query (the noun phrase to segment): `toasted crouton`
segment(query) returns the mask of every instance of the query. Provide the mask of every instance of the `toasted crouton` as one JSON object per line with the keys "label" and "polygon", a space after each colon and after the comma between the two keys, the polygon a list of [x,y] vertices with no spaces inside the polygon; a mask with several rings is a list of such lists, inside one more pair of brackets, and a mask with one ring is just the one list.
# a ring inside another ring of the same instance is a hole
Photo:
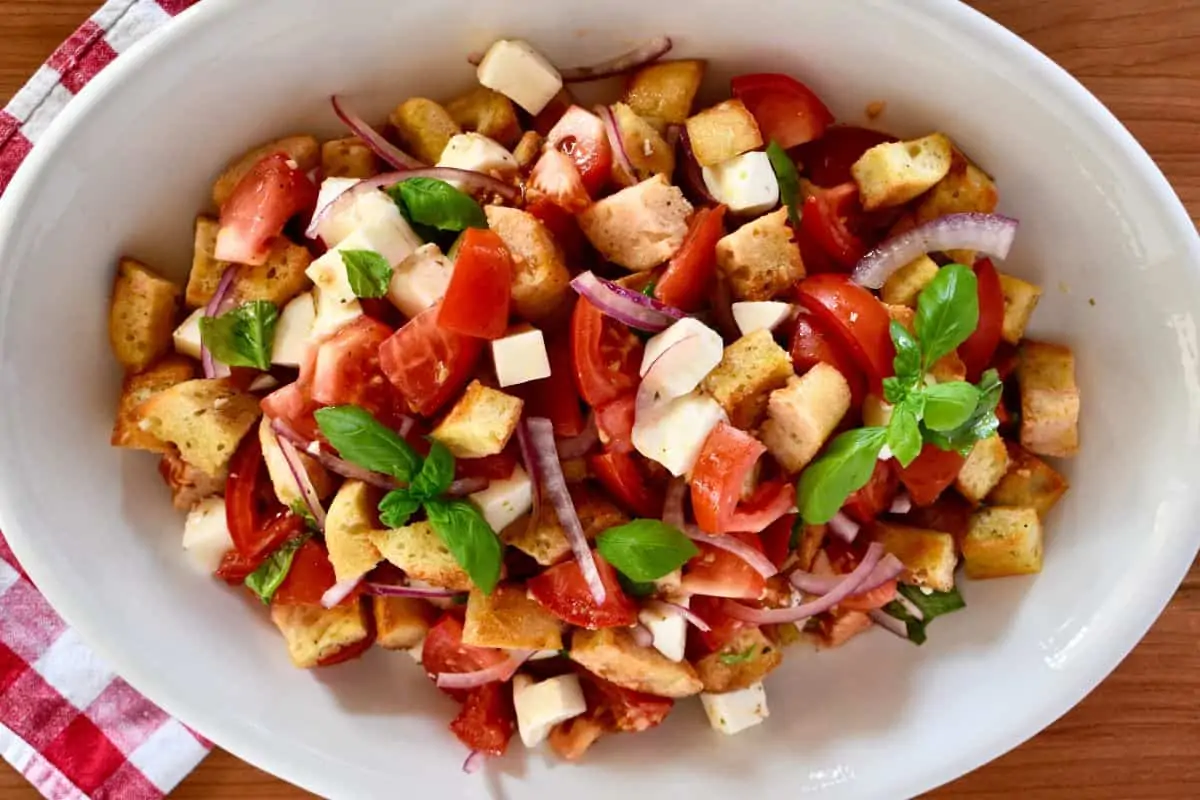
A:
{"label": "toasted crouton", "polygon": [[1025,329],[1042,293],[1041,287],[1000,272],[999,279],[1004,299],[1004,313],[1002,327],[1002,338],[1013,346],[1019,344],[1024,335]]}
{"label": "toasted crouton", "polygon": [[463,632],[463,642],[468,645],[509,649],[558,650],[563,649],[562,628],[560,621],[527,595],[525,586],[516,584],[500,584],[490,596],[477,589],[470,591]]}
{"label": "toasted crouton", "polygon": [[[277,437],[271,427],[271,420],[264,416],[259,423],[258,434],[268,472],[275,495],[284,506],[291,507],[298,502],[303,503],[302,493],[296,479],[292,473]],[[318,461],[302,451],[297,451],[298,456],[319,499],[325,499],[333,490],[333,481],[329,473]]]}
{"label": "toasted crouton", "polygon": [[140,372],[170,350],[180,292],[178,287],[134,259],[121,258],[111,301],[109,328],[111,346],[117,359],[129,372]]}
{"label": "toasted crouton", "polygon": [[159,439],[174,444],[184,460],[212,476],[223,472],[243,437],[261,416],[259,400],[255,395],[240,391],[227,379],[195,379],[176,384],[152,396],[142,404],[140,413],[146,430]]}
{"label": "toasted crouton", "polygon": [[426,634],[438,618],[441,612],[428,601],[417,598],[374,596],[372,600],[376,631],[376,643],[385,649],[406,650],[415,647],[422,642]]}
{"label": "toasted crouton", "polygon": [[289,654],[296,667],[311,668],[318,666],[320,662],[335,655],[345,648],[358,643],[370,635],[368,624],[362,605],[358,603],[351,603],[327,609],[315,604],[284,605],[276,604],[271,607],[271,619],[285,637]]}
{"label": "toasted crouton", "polygon": [[380,492],[358,480],[347,480],[338,491],[329,507],[325,523],[325,538],[329,559],[339,582],[360,577],[375,567],[383,557],[372,538],[372,531],[379,530],[376,513]]}
{"label": "toasted crouton", "polygon": [[945,176],[922,198],[915,211],[916,222],[920,224],[949,214],[970,212],[991,213],[995,211],[999,199],[995,184],[984,172],[971,164],[959,151],[953,150],[950,168]]}
{"label": "toasted crouton", "polygon": [[631,634],[625,629],[606,628],[598,630],[577,629],[573,634],[569,654],[571,659],[596,675],[626,689],[648,693],[662,697],[677,698],[699,694],[703,689],[703,685],[692,665],[686,661],[675,663],[651,647],[641,647],[635,643]]}
{"label": "toasted crouton", "polygon": [[[964,381],[967,373],[965,364],[956,351],[952,351],[941,358],[931,366],[929,373],[939,382]],[[915,336],[915,312],[913,308],[899,305],[891,305],[884,303],[891,319],[899,323]]]}
{"label": "toasted crouton", "polygon": [[446,103],[444,108],[453,121],[464,131],[473,131],[496,141],[506,147],[513,147],[522,136],[521,127],[511,100],[502,94],[482,86],[478,86]]}
{"label": "toasted crouton", "polygon": [[389,530],[372,530],[369,535],[373,543],[385,559],[408,574],[409,577],[436,586],[458,591],[469,591],[473,585],[469,577],[427,521],[420,521],[400,528]]}
{"label": "toasted crouton", "polygon": [[954,572],[957,562],[957,553],[953,536],[949,533],[886,523],[875,523],[872,532],[875,540],[882,544],[886,552],[890,553],[902,562],[905,568],[900,580],[905,583],[941,591],[950,591],[954,586]]}
{"label": "toasted crouton", "polygon": [[641,68],[629,78],[623,100],[634,111],[661,129],[670,124],[683,124],[690,114],[693,102],[703,79],[706,63],[701,60],[676,60],[672,61],[659,61]]}
{"label": "toasted crouton", "polygon": [[767,301],[789,288],[806,274],[799,248],[787,223],[787,210],[782,208],[772,213],[759,217],[720,239],[715,247],[718,268],[728,281],[735,299],[746,301]]}
{"label": "toasted crouton", "polygon": [[967,577],[978,579],[1037,573],[1041,571],[1043,559],[1043,530],[1036,508],[990,507],[977,512],[972,518],[962,546]]}
{"label": "toasted crouton", "polygon": [[1020,389],[1021,409],[1020,442],[1025,448],[1040,455],[1071,457],[1078,453],[1079,443],[1078,423],[1080,407],[1080,398],[1075,376],[1074,356],[1070,348],[1045,342],[1027,341],[1020,346],[1016,375]]}
{"label": "toasted crouton", "polygon": [[971,503],[978,505],[1000,481],[1008,470],[1008,453],[1004,442],[998,434],[976,442],[960,471],[956,479],[955,485],[959,493]]}
{"label": "toasted crouton", "polygon": [[[503,531],[501,537],[505,544],[515,547],[530,556],[542,566],[551,566],[565,559],[572,551],[557,516],[549,506],[541,512],[536,525],[530,527],[530,515],[522,516]],[[575,483],[568,487],[586,538],[592,539],[602,531],[628,522],[629,518],[603,494],[592,489],[585,484]]]}
{"label": "toasted crouton", "polygon": [[523,401],[516,397],[486,386],[475,380],[466,388],[465,392],[438,426],[432,431],[431,436],[445,446],[457,458],[480,458],[501,453],[515,431],[521,416]]}
{"label": "toasted crouton", "polygon": [[851,168],[851,173],[859,188],[862,205],[867,211],[903,204],[927,191],[946,176],[951,166],[952,144],[945,135],[938,133],[915,140],[880,144],[867,150]]}
{"label": "toasted crouton", "polygon": [[248,151],[227,166],[215,182],[212,188],[213,205],[219,209],[232,194],[237,185],[256,164],[266,157],[275,153],[284,153],[296,163],[300,172],[308,172],[320,165],[320,146],[317,138],[307,135],[296,135],[275,140]]}
{"label": "toasted crouton", "polygon": [[688,118],[685,123],[689,142],[693,156],[701,166],[713,166],[743,153],[763,147],[764,142],[756,120],[740,99],[730,99],[704,110]]}
{"label": "toasted crouton", "polygon": [[761,680],[782,663],[782,651],[757,626],[741,629],[722,649],[698,660],[694,666],[706,693],[723,693],[743,689]]}
{"label": "toasted crouton", "polygon": [[845,644],[854,637],[870,629],[873,624],[869,616],[864,612],[849,610],[840,610],[818,616],[818,646],[822,649],[831,649],[839,647]]}
{"label": "toasted crouton", "polygon": [[220,226],[216,219],[201,215],[195,220],[192,264],[185,292],[185,303],[188,308],[199,308],[208,304],[216,290],[223,274],[231,264],[215,258],[215,245]]}
{"label": "toasted crouton", "polygon": [[195,374],[195,361],[179,356],[167,356],[143,372],[126,376],[119,401],[117,415],[110,441],[113,446],[164,453],[170,451],[171,447],[139,426],[142,418],[139,410],[140,405],[152,396],[170,387],[193,378]]}
{"label": "toasted crouton", "polygon": [[785,387],[771,392],[768,402],[768,418],[762,428],[761,439],[771,453],[788,472],[798,472],[811,461],[849,409],[851,397],[848,383],[837,369],[825,363],[818,363],[803,376],[789,378]]}
{"label": "toasted crouton", "polygon": [[374,176],[379,170],[375,155],[365,142],[356,136],[326,141],[321,148],[321,165],[324,178],[356,178],[363,179]]}
{"label": "toasted crouton", "polygon": [[272,244],[266,261],[260,265],[241,265],[233,289],[233,296],[238,304],[256,300],[270,301],[280,307],[311,286],[312,282],[305,272],[313,261],[310,251],[304,246],[295,244],[283,237],[278,237]]}
{"label": "toasted crouton", "polygon": [[795,374],[789,354],[776,343],[770,331],[762,329],[739,339],[724,349],[722,361],[703,381],[703,387],[724,409],[733,425],[746,430],[756,427],[765,412],[769,393],[784,386],[789,378]]}
{"label": "toasted crouton", "polygon": [[916,308],[919,295],[937,274],[939,267],[928,255],[923,255],[901,267],[886,280],[881,290],[881,298],[884,303]]}
{"label": "toasted crouton", "polygon": [[1068,480],[1048,464],[1019,445],[1010,443],[1007,447],[1009,460],[1008,470],[988,496],[987,501],[990,505],[1034,508],[1043,518],[1056,504],[1069,487]]}
{"label": "toasted crouton", "polygon": [[[634,183],[659,173],[669,178],[673,175],[675,166],[674,148],[670,146],[653,126],[624,103],[617,103],[612,106],[612,111],[620,137],[634,171],[633,175],[617,175],[624,184]],[[614,160],[614,175],[622,171],[618,160]]]}
{"label": "toasted crouton", "polygon": [[215,475],[210,475],[186,462],[180,457],[175,449],[171,448],[160,460],[158,470],[164,481],[170,489],[174,508],[181,510],[189,510],[202,500],[225,491],[227,479],[227,470],[223,470]]}
{"label": "toasted crouton", "polygon": [[512,305],[515,314],[531,322],[536,322],[551,316],[562,307],[570,292],[569,284],[571,276],[566,266],[563,254],[550,231],[536,218],[521,210],[489,204],[485,210],[489,227],[500,236],[513,259]]}
{"label": "toasted crouton", "polygon": [[578,215],[578,221],[584,234],[606,259],[634,271],[646,271],[654,268],[672,256],[683,243],[688,227],[688,221],[693,209],[680,189],[670,184],[666,177],[660,174],[624,189],[597,202]]}
{"label": "toasted crouton", "polygon": [[420,160],[428,164],[435,164],[452,136],[463,132],[445,108],[430,99],[414,97],[403,102],[392,111],[389,120],[395,129],[404,149]]}
{"label": "toasted crouton", "polygon": [[816,558],[824,543],[827,532],[827,525],[822,524],[818,525],[804,525],[796,552],[797,566],[802,570],[811,571]]}
{"label": "toasted crouton", "polygon": [[535,131],[527,131],[522,136],[512,153],[520,170],[527,170],[533,165],[541,153],[544,138]]}
{"label": "toasted crouton", "polygon": [[579,760],[589,748],[606,732],[603,724],[586,715],[581,715],[554,726],[551,731],[548,738],[550,746],[558,756],[568,761]]}

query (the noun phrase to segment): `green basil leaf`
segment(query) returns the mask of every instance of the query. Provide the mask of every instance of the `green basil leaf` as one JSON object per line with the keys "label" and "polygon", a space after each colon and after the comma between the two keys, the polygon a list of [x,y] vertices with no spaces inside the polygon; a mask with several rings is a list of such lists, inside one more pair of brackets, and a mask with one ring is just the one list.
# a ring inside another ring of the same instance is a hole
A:
{"label": "green basil leaf", "polygon": [[975,386],[963,381],[953,381],[929,386],[922,393],[924,397],[924,406],[923,421],[930,430],[941,432],[953,430],[964,424],[972,415],[978,403],[980,392]]}
{"label": "green basil leaf", "polygon": [[303,499],[298,498],[292,502],[289,507],[293,514],[303,519],[308,530],[315,533],[320,532],[320,528],[317,524],[316,520],[307,506]]}
{"label": "green basil leaf", "polygon": [[908,466],[919,456],[923,443],[917,415],[911,402],[905,401],[894,407],[887,429],[887,446],[903,468]]}
{"label": "green basil leaf", "polygon": [[641,293],[647,297],[654,298],[657,281],[651,280],[646,284]]}
{"label": "green basil leaf", "polygon": [[455,458],[446,447],[434,439],[429,439],[431,446],[419,473],[412,481],[411,488],[413,495],[422,499],[432,499],[444,493],[453,481],[455,472]]}
{"label": "green basil leaf", "polygon": [[308,538],[307,534],[290,539],[278,548],[253,572],[245,578],[244,584],[260,598],[264,605],[269,605],[274,595],[289,573],[296,551]]}
{"label": "green basil leaf", "polygon": [[413,222],[439,230],[456,232],[471,228],[488,228],[486,216],[481,206],[469,195],[455,188],[445,181],[429,178],[412,178],[401,182],[394,189],[400,196],[409,217]]}
{"label": "green basil leaf", "polygon": [[642,598],[654,595],[657,590],[656,584],[652,581],[635,581],[617,571],[617,578],[624,592],[632,597]]}
{"label": "green basil leaf", "polygon": [[754,645],[750,645],[743,651],[735,653],[721,653],[718,658],[721,663],[725,665],[735,665],[749,661],[756,657],[758,648]]}
{"label": "green basil leaf", "polygon": [[937,617],[965,607],[965,603],[956,587],[947,592],[933,592],[927,595],[917,587],[901,583],[897,590],[922,613],[921,619],[912,616],[904,604],[897,600],[891,602],[883,608],[884,612],[906,623],[907,638],[919,645],[927,641],[926,629],[929,623]]}
{"label": "green basil leaf", "polygon": [[920,293],[915,321],[915,329],[922,348],[925,366],[931,365],[954,350],[968,338],[978,325],[979,312],[977,282],[974,272],[969,268],[960,264],[950,264],[941,268],[933,279]]}
{"label": "green basil leaf", "polygon": [[406,482],[411,481],[422,465],[422,459],[402,437],[373,418],[371,414],[361,407],[350,405],[319,408],[314,415],[322,434],[337,451],[341,457],[368,470],[385,473]]}
{"label": "green basil leaf", "polygon": [[229,366],[250,367],[265,371],[270,369],[274,333],[278,317],[278,309],[274,303],[263,299],[248,302],[217,317],[200,317],[199,324],[202,342],[216,360]]}
{"label": "green basil leaf", "polygon": [[833,440],[822,455],[808,466],[801,475],[797,487],[797,504],[802,518],[809,524],[820,524],[828,522],[842,506],[851,493],[865,485],[873,472],[877,458],[887,438],[887,430],[882,427],[866,427],[845,432]]}
{"label": "green basil leaf", "polygon": [[381,522],[389,528],[399,528],[405,526],[411,517],[421,506],[423,499],[414,495],[410,488],[390,490],[380,502],[378,508]]}
{"label": "green basil leaf", "polygon": [[926,428],[924,439],[944,450],[956,450],[966,456],[976,442],[993,436],[999,428],[999,421],[995,412],[1003,391],[1003,385],[995,369],[985,372],[976,388],[978,392],[978,400],[969,418],[953,430],[941,432]]}
{"label": "green basil leaf", "polygon": [[893,364],[897,381],[906,388],[910,389],[920,384],[923,379],[921,356],[921,348],[916,339],[905,327],[898,322],[893,320],[890,324],[889,331],[895,347],[896,354]]}
{"label": "green basil leaf", "polygon": [[491,594],[499,580],[503,554],[503,547],[498,537],[475,506],[467,500],[426,500],[425,508],[430,524],[462,568],[466,571],[472,582],[486,594]]}
{"label": "green basil leaf", "polygon": [[679,530],[658,520],[638,519],[626,524],[607,529],[596,538],[596,547],[601,556],[619,571],[634,581],[654,581],[679,568],[691,558],[699,554],[697,546]]}
{"label": "green basil leaf", "polygon": [[775,141],[771,141],[766,150],[772,168],[778,183],[781,200],[787,209],[789,220],[794,228],[800,224],[799,206],[800,202],[800,190],[799,175],[795,164],[784,148]]}
{"label": "green basil leaf", "polygon": [[350,286],[356,296],[362,298],[376,298],[384,296],[388,290],[393,273],[393,269],[381,254],[370,250],[340,250]]}
{"label": "green basil leaf", "polygon": [[883,385],[884,399],[890,404],[895,405],[903,401],[908,394],[909,388],[896,377],[888,377],[883,380],[882,385]]}

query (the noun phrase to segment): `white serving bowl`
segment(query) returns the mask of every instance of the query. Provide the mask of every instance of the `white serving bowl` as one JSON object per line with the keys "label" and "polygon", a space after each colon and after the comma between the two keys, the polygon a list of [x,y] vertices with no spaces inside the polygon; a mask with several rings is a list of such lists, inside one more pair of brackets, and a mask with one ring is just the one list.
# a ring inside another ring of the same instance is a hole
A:
{"label": "white serving bowl", "polygon": [[[604,2],[453,0],[423,3],[376,0],[207,0],[95,79],[46,134],[0,205],[0,520],[19,558],[56,608],[137,688],[226,749],[321,795],[358,799],[422,792],[441,797],[614,797],[652,789],[695,798],[730,798],[753,790],[860,798],[909,796],[951,779],[1029,738],[1081,699],[1133,647],[1163,607],[1193,560],[1200,534],[1200,386],[1196,321],[1200,314],[1200,249],[1192,223],[1159,171],[1122,126],[1083,88],[1032,48],[966,7],[946,0]],[[577,767],[521,750],[473,778],[458,772],[465,752],[445,728],[455,709],[405,656],[376,651],[360,662],[317,672],[295,670],[263,610],[188,568],[180,550],[181,524],[149,456],[107,446],[120,376],[106,340],[107,300],[117,257],[126,252],[183,278],[190,262],[192,218],[207,202],[209,183],[228,158],[263,140],[292,131],[337,132],[326,98],[333,92],[358,94],[368,118],[381,119],[393,104],[412,94],[443,98],[473,83],[464,55],[501,35],[525,37],[562,65],[591,62],[659,32],[675,36],[676,54],[710,58],[713,88],[738,71],[786,70],[807,82],[847,121],[860,121],[867,101],[887,100],[883,126],[903,135],[944,129],[999,180],[1003,211],[1022,218],[1017,246],[1004,268],[1046,287],[1031,333],[1076,347],[1083,408],[1083,455],[1067,468],[1074,488],[1049,518],[1045,570],[1038,577],[963,584],[968,609],[938,621],[920,649],[879,631],[830,654],[793,653],[768,682],[771,720],[733,739],[710,731],[697,702],[683,702],[664,726],[644,735],[607,738]]]}

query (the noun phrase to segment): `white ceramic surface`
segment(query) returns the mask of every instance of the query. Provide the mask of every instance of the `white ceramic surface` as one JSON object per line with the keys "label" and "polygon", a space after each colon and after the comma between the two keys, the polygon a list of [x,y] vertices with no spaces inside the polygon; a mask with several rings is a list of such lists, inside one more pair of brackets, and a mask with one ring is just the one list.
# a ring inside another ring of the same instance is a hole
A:
{"label": "white ceramic surface", "polygon": [[[1193,559],[1200,531],[1200,387],[1196,325],[1200,310],[1200,251],[1192,224],[1158,170],[1123,128],[1079,85],[1028,46],[967,8],[947,0],[746,0],[566,2],[562,0],[446,0],[424,3],[383,0],[207,0],[96,79],[45,136],[0,206],[0,523],[20,558],[54,605],[138,688],[234,754],[323,795],[359,799],[430,790],[440,797],[612,797],[652,788],[694,798],[728,798],[752,789],[840,798],[909,796],[968,771],[1034,734],[1074,704],[1120,661],[1158,614]],[[190,261],[191,221],[223,162],[249,145],[292,130],[338,131],[325,99],[332,91],[357,93],[372,118],[413,93],[443,98],[473,81],[463,55],[501,34],[527,37],[562,65],[587,62],[661,31],[676,36],[679,54],[712,58],[711,86],[740,70],[783,70],[800,76],[850,121],[874,98],[889,101],[883,124],[900,134],[944,129],[999,179],[1004,210],[1023,219],[1017,246],[1004,268],[1047,287],[1032,332],[1076,347],[1083,400],[1083,457],[1068,468],[1075,487],[1050,517],[1045,571],[1040,577],[963,585],[969,609],[938,621],[921,649],[879,632],[829,655],[793,654],[768,683],[772,717],[766,725],[729,740],[708,729],[697,703],[683,703],[660,730],[605,740],[577,767],[521,751],[474,778],[459,774],[463,751],[445,728],[455,709],[405,656],[376,652],[360,663],[312,673],[290,668],[280,639],[261,610],[186,567],[179,548],[181,524],[148,456],[115,451],[106,444],[119,380],[105,337],[106,300],[117,256],[129,252],[182,278]]]}

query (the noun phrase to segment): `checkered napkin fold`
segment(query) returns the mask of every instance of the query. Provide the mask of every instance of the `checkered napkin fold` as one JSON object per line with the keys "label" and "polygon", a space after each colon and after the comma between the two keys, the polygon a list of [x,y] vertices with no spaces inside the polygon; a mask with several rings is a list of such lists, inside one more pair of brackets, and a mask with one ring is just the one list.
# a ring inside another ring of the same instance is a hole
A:
{"label": "checkered napkin fold", "polygon": [[[53,610],[24,573],[0,533],[0,754],[44,796],[53,800],[155,800],[168,794],[206,755],[212,745],[147,700],[110,670]],[[103,68],[140,39],[169,21],[197,0],[110,0],[62,44],[0,113],[0,193],[36,142],[75,94]]]}

